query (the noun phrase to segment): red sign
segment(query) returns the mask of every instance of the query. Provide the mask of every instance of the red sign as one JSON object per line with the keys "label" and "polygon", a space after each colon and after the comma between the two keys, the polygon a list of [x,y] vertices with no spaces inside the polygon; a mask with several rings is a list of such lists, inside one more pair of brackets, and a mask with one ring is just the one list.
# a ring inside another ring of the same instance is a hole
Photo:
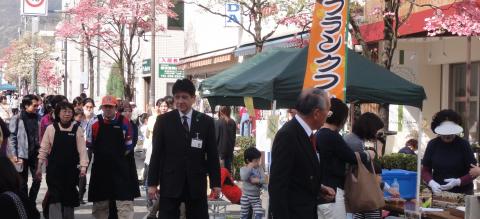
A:
{"label": "red sign", "polygon": [[42,5],[43,4],[45,0],[25,0],[28,5],[32,7],[38,7]]}
{"label": "red sign", "polygon": [[20,0],[21,2],[21,15],[26,16],[47,16],[48,14],[48,0]]}

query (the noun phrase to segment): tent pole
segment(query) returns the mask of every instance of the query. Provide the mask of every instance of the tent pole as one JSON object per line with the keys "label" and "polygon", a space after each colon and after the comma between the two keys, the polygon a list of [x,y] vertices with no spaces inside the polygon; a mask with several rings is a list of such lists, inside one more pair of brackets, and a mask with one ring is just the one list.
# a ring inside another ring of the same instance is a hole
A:
{"label": "tent pole", "polygon": [[[272,105],[272,109],[271,116],[276,115],[276,109],[277,101],[275,100],[273,100]],[[269,151],[269,153],[271,153],[273,144],[273,139],[271,139],[271,143]],[[269,213],[270,214],[269,210],[267,210],[265,216],[265,218],[270,218],[270,217]],[[269,166],[267,169],[266,167],[266,173],[269,177],[270,171]],[[269,209],[269,204],[267,201],[267,204],[266,209]],[[264,153],[264,156],[267,156],[267,153]],[[271,162],[271,160],[268,161]]]}
{"label": "tent pole", "polygon": [[[278,101],[274,100],[272,102],[272,109],[271,116],[272,116],[276,115],[276,108],[277,102]],[[271,142],[269,151],[271,154],[273,143],[273,141],[274,139],[271,139]],[[269,168],[266,168],[266,171],[268,175],[270,172]],[[267,153],[265,153],[264,156],[267,156]],[[269,160],[269,164],[271,161],[272,160]]]}
{"label": "tent pole", "polygon": [[277,104],[276,100],[273,100],[272,105],[272,115],[275,115],[276,113],[276,104]]}
{"label": "tent pole", "polygon": [[416,197],[416,201],[415,212],[418,213],[419,219],[421,219],[421,213],[420,208],[421,204],[420,195],[421,175],[421,159],[423,156],[422,144],[423,128],[422,126],[423,122],[423,113],[420,107],[419,109],[420,111],[418,120],[417,124],[418,128],[418,135],[417,164],[417,168]]}

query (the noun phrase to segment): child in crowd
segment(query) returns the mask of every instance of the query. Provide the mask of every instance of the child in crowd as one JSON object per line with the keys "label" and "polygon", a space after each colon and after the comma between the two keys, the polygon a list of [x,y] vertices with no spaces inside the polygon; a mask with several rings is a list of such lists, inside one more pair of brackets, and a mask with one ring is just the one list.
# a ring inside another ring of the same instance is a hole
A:
{"label": "child in crowd", "polygon": [[84,118],[85,116],[82,108],[75,108],[74,115],[74,119],[76,122],[81,124],[84,120],[86,118]]}
{"label": "child in crowd", "polygon": [[260,167],[260,163],[261,153],[255,147],[251,147],[246,149],[244,153],[244,160],[247,166],[243,166],[240,170],[240,178],[243,183],[242,190],[242,196],[240,201],[241,207],[241,218],[244,219],[248,218],[248,214],[249,208],[253,209],[254,217],[256,219],[261,219],[264,214],[260,197],[262,186],[268,183],[268,179],[265,177],[264,170]]}

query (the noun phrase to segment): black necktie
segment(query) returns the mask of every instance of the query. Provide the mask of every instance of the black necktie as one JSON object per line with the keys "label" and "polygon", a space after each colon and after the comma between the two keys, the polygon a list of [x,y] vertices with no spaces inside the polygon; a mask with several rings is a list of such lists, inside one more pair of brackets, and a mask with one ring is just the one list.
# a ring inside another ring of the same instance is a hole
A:
{"label": "black necktie", "polygon": [[182,124],[187,132],[189,132],[189,128],[188,121],[187,122],[188,117],[184,115],[183,117],[182,115],[182,120],[183,120]]}

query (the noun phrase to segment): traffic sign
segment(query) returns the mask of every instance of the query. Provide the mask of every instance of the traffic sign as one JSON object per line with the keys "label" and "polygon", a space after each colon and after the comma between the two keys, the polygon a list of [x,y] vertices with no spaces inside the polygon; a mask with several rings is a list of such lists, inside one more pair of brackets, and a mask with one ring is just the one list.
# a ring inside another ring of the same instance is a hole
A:
{"label": "traffic sign", "polygon": [[48,0],[21,0],[21,15],[28,16],[47,16],[48,14]]}

